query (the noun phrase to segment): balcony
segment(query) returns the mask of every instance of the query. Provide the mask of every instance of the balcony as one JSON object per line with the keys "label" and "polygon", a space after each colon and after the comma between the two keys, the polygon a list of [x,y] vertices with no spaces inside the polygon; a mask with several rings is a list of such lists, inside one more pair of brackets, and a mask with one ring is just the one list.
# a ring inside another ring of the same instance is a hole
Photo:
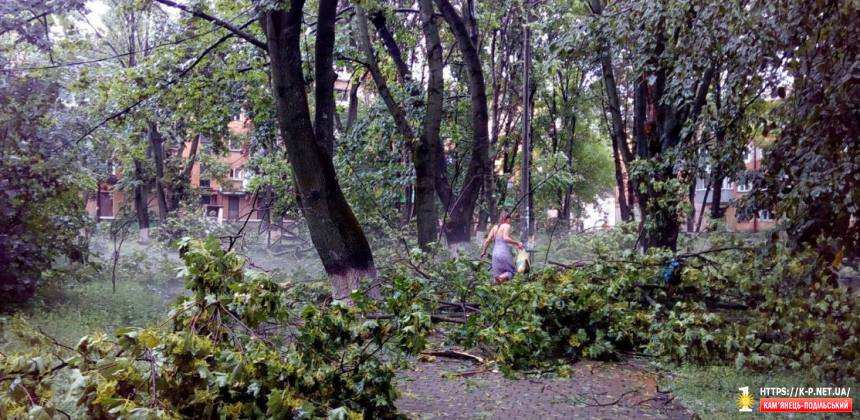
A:
{"label": "balcony", "polygon": [[226,179],[221,185],[221,190],[224,192],[245,192],[246,190],[245,186],[246,182],[242,179]]}

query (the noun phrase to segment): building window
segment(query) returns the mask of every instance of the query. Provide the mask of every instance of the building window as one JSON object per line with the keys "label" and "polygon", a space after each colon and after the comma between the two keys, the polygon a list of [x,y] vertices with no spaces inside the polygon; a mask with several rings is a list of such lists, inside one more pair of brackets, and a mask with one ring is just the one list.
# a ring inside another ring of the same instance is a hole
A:
{"label": "building window", "polygon": [[750,191],[751,191],[752,187],[751,183],[748,182],[738,183],[737,187],[737,191],[742,193],[746,193]]}
{"label": "building window", "polygon": [[200,188],[211,188],[211,184],[209,179],[200,179]]}
{"label": "building window", "polygon": [[751,145],[748,145],[745,151],[744,158],[744,162],[748,163],[752,163],[754,160],[755,153],[756,149],[754,145],[750,144]]}
{"label": "building window", "polygon": [[768,210],[759,210],[758,212],[758,216],[760,220],[764,221],[768,221],[773,220],[773,217],[772,213]]}
{"label": "building window", "polygon": [[243,178],[243,170],[240,168],[231,168],[230,171],[229,176],[231,180],[242,180]]}
{"label": "building window", "polygon": [[722,187],[723,190],[731,190],[733,185],[732,181],[728,178],[724,178],[723,180]]}
{"label": "building window", "polygon": [[200,198],[200,204],[203,205],[208,205],[213,204],[212,199],[213,197],[210,195],[202,195]]}

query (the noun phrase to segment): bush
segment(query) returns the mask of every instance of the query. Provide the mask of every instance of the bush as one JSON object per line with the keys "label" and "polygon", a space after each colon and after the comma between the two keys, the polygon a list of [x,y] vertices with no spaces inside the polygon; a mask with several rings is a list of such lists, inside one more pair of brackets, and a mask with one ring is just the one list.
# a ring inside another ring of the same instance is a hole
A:
{"label": "bush", "polygon": [[[181,298],[166,321],[171,328],[119,328],[112,339],[102,333],[83,337],[74,348],[58,349],[56,343],[44,334],[18,329],[31,344],[29,351],[0,356],[0,378],[11,382],[0,394],[0,418],[59,414],[63,393],[74,397],[73,417],[117,418],[122,417],[329,417],[343,418],[360,413],[370,417],[387,417],[395,415],[394,366],[379,355],[392,350],[414,353],[422,349],[430,318],[410,297],[409,290],[422,287],[405,278],[390,284],[385,302],[370,301],[355,293],[353,307],[339,302],[327,307],[302,306],[291,298],[287,290],[264,275],[245,271],[243,258],[232,252],[225,252],[215,238],[204,242],[184,240],[181,247],[186,285],[194,295]],[[384,311],[392,316],[383,320],[367,319],[362,313]]]}
{"label": "bush", "polygon": [[527,279],[519,278],[500,286],[478,286],[469,301],[481,309],[453,334],[454,340],[468,347],[480,347],[492,354],[505,370],[548,367],[561,359],[613,359],[625,352],[642,352],[668,362],[708,364],[717,363],[734,363],[739,367],[767,370],[782,368],[809,369],[819,378],[860,378],[860,367],[855,363],[860,356],[860,306],[847,291],[836,284],[829,262],[821,261],[812,253],[790,253],[774,243],[756,250],[737,244],[717,247],[715,251],[674,255],[657,251],[644,256],[628,252],[605,253],[582,267],[565,270],[546,269]]}

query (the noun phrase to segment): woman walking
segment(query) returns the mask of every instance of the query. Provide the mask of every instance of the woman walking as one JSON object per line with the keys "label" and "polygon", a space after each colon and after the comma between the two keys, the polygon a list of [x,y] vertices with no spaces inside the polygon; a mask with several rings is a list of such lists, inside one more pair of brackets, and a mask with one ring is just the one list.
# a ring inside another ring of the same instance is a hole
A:
{"label": "woman walking", "polygon": [[516,272],[516,268],[514,262],[514,258],[510,250],[509,245],[513,245],[518,249],[523,249],[523,244],[511,238],[510,235],[511,227],[510,222],[511,218],[509,213],[505,212],[500,216],[498,224],[494,225],[488,233],[482,246],[481,260],[485,256],[490,242],[493,241],[493,246],[491,268],[491,272],[497,285],[511,279]]}

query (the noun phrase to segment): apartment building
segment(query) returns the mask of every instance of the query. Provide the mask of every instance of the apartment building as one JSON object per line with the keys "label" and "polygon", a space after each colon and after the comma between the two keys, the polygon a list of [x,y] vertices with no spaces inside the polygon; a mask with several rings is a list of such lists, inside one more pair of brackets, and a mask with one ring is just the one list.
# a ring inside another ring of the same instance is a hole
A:
{"label": "apartment building", "polygon": [[[724,217],[727,230],[735,232],[757,232],[774,227],[775,221],[770,211],[766,210],[760,210],[749,219],[745,220],[738,218],[737,208],[734,204],[740,199],[747,195],[751,190],[751,185],[747,182],[742,182],[738,180],[724,179],[723,184],[719,186],[721,190],[720,205],[724,210]],[[709,218],[709,211],[714,195],[712,190],[717,186],[708,187],[706,179],[698,179],[696,183],[694,205],[696,216],[703,214],[702,226],[706,225]],[[751,141],[747,148],[744,158],[744,162],[747,172],[760,171],[763,149]],[[704,205],[704,213],[701,212]]]}
{"label": "apartment building", "polygon": [[[200,192],[200,205],[205,216],[219,222],[245,220],[250,215],[249,221],[257,223],[260,219],[257,210],[253,208],[253,192],[248,190],[248,184],[252,174],[246,167],[250,157],[247,139],[253,127],[251,120],[243,113],[239,113],[228,124],[228,153],[220,159],[220,163],[228,168],[226,174],[213,174],[196,159],[190,174],[190,186]],[[120,176],[118,165],[113,165],[110,177],[100,184],[98,193],[88,197],[86,207],[91,217],[98,220],[113,220],[127,200],[133,200],[114,188]],[[353,75],[346,69],[336,68],[337,78],[334,85],[335,100],[338,107],[344,110],[349,107],[350,94],[354,93],[358,102],[367,107],[373,100],[373,89],[362,89],[363,80],[353,79]],[[183,159],[189,159],[191,146],[189,141],[181,151],[177,149],[164,150],[168,156],[182,153]],[[154,194],[151,190],[147,195],[149,209],[152,214],[158,212]],[[210,147],[206,139],[201,139],[200,148]]]}
{"label": "apartment building", "polygon": [[[220,162],[227,170],[225,174],[214,174],[200,163],[199,159],[195,160],[190,172],[190,188],[198,190],[200,197],[200,205],[205,216],[219,222],[244,220],[250,216],[250,221],[259,221],[259,216],[253,206],[252,192],[247,189],[251,174],[246,167],[250,157],[247,141],[241,140],[247,138],[252,127],[250,119],[243,113],[236,116],[228,124],[227,154],[220,158]],[[117,165],[112,165],[111,175],[99,185],[99,193],[88,197],[86,208],[91,217],[100,221],[114,219],[126,201],[133,199],[115,188],[120,176]],[[189,140],[181,152],[176,148],[164,150],[168,156],[182,153],[183,159],[189,159],[191,151],[191,144]],[[154,214],[158,211],[154,191],[148,191],[147,200],[150,213]],[[210,140],[201,137],[198,147],[204,150],[211,146]]]}

